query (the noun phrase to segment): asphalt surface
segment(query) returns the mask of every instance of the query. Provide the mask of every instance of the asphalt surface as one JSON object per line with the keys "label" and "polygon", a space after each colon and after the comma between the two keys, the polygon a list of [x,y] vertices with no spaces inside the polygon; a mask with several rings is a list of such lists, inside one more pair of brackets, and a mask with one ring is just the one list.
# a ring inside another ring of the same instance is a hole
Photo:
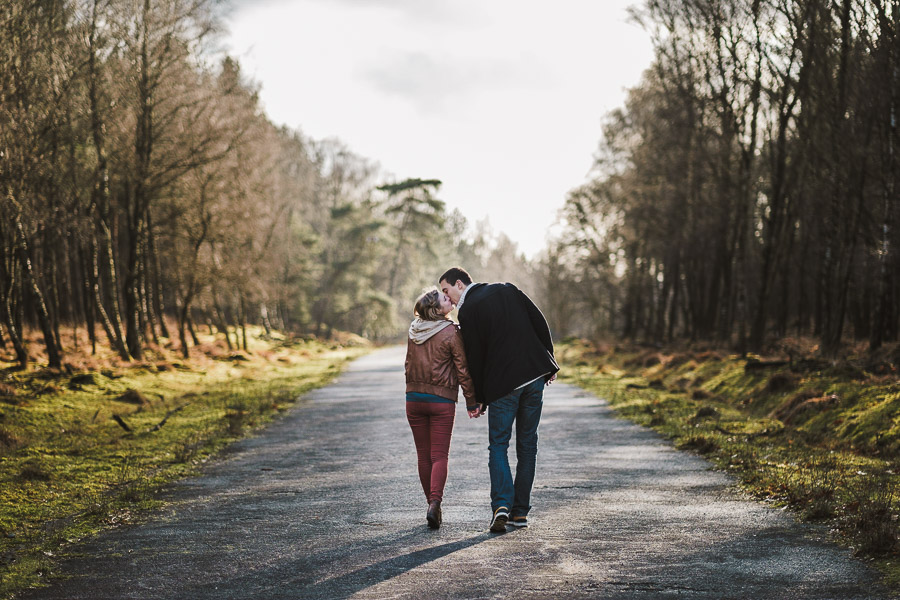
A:
{"label": "asphalt surface", "polygon": [[486,419],[468,420],[463,406],[458,406],[444,506],[444,527],[434,532],[425,525],[426,504],[416,474],[415,450],[404,412],[403,348],[388,348],[358,360],[330,386],[313,392],[290,413],[257,437],[238,443],[223,458],[164,494],[173,503],[145,524],[112,531],[81,547],[60,567],[66,578],[22,596],[31,599],[337,599],[584,598],[847,599],[884,597],[874,573],[846,550],[827,542],[824,529],[798,523],[788,512],[770,509],[739,495],[730,479],[699,457],[676,451],[656,434],[614,417],[605,402],[573,386],[556,383],[546,389],[530,528],[495,535],[487,532],[490,515]]}

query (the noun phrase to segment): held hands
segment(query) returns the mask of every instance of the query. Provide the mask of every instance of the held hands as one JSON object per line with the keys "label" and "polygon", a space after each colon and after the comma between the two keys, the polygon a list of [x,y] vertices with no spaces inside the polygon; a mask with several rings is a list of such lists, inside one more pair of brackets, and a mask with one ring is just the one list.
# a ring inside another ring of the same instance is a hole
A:
{"label": "held hands", "polygon": [[[477,418],[486,413],[486,406],[483,404],[478,404],[475,408],[471,410],[467,408],[467,412],[470,419],[473,418]],[[555,373],[547,380],[546,385],[550,385],[554,381],[557,379],[557,373]]]}
{"label": "held hands", "polygon": [[[469,418],[477,418],[486,413],[486,406],[483,404],[479,404],[473,409],[467,409],[467,411]],[[546,385],[549,385],[557,379],[557,373],[553,373],[551,377],[547,380]]]}

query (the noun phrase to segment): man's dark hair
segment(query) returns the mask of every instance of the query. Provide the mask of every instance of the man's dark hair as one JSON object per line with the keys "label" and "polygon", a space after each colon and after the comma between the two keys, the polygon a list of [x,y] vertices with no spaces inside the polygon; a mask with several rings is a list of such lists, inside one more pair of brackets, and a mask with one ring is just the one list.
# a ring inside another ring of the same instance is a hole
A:
{"label": "man's dark hair", "polygon": [[468,286],[472,283],[472,279],[467,271],[460,267],[454,267],[447,270],[439,279],[439,281],[446,281],[450,286],[454,286],[458,281],[462,281],[464,285]]}

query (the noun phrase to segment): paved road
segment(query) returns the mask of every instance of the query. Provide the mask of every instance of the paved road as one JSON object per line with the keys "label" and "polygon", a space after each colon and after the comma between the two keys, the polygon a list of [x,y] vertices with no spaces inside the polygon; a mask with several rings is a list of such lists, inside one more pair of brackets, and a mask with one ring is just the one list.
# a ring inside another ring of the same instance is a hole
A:
{"label": "paved road", "polygon": [[109,532],[85,547],[63,566],[71,578],[23,597],[65,599],[184,599],[589,598],[840,599],[881,597],[873,573],[843,550],[824,541],[822,530],[795,522],[790,515],[747,500],[733,490],[731,480],[698,457],[678,452],[652,432],[614,418],[604,402],[575,387],[556,383],[546,390],[531,528],[496,535],[488,534],[489,506],[485,418],[470,421],[459,406],[444,505],[444,526],[436,532],[425,527],[425,504],[416,475],[414,445],[404,417],[403,349],[391,348],[357,360],[332,386],[314,392],[290,414],[257,437],[239,443],[225,458],[167,492],[173,506],[146,524]]}

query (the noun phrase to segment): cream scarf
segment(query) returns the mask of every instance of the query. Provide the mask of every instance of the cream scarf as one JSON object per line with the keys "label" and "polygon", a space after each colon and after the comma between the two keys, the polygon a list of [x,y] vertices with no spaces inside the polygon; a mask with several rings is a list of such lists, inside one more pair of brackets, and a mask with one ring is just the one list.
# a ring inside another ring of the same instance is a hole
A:
{"label": "cream scarf", "polygon": [[409,328],[409,338],[415,343],[420,345],[439,332],[448,326],[453,325],[452,321],[448,319],[435,320],[423,320],[417,317],[412,322]]}

